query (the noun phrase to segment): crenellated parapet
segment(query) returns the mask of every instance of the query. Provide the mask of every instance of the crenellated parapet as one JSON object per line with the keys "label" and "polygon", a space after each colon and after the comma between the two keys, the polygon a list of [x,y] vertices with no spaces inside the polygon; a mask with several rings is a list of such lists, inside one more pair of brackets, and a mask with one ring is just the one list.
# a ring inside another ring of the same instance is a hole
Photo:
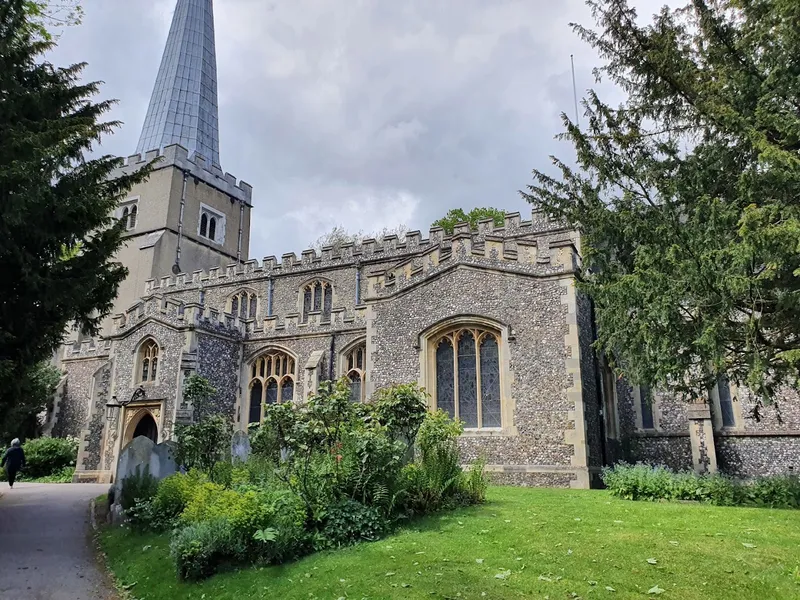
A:
{"label": "crenellated parapet", "polygon": [[65,360],[83,358],[107,358],[111,351],[111,341],[98,338],[93,338],[66,344],[62,347],[62,359]]}
{"label": "crenellated parapet", "polygon": [[182,328],[189,327],[237,336],[242,336],[247,332],[248,326],[246,320],[236,316],[222,312],[214,308],[197,303],[185,303],[176,301],[165,295],[158,294],[143,297],[140,301],[128,308],[126,312],[114,316],[114,334],[119,335],[131,330],[137,325],[151,317],[176,328]]}
{"label": "crenellated parapet", "polygon": [[228,195],[252,207],[252,186],[229,173],[224,172],[217,166],[198,153],[189,154],[189,151],[180,145],[174,144],[164,148],[162,153],[158,150],[152,150],[143,154],[134,154],[128,157],[122,166],[112,172],[111,178],[134,172],[156,160],[155,168],[159,169],[173,166],[183,171],[193,177],[221,190]]}
{"label": "crenellated parapet", "polygon": [[242,264],[233,264],[226,267],[162,277],[158,280],[148,280],[145,285],[144,295],[201,288],[216,285],[245,284],[249,281],[297,274],[396,261],[395,269],[403,267],[410,261],[425,263],[445,259],[455,246],[458,251],[512,260],[513,255],[520,252],[519,247],[532,247],[528,240],[533,239],[536,250],[522,250],[523,262],[533,253],[542,264],[549,260],[550,238],[576,239],[576,233],[545,217],[541,212],[534,210],[530,221],[522,221],[519,213],[507,213],[504,226],[495,226],[491,218],[479,222],[477,231],[472,231],[466,222],[456,225],[453,235],[448,236],[441,227],[430,227],[428,238],[423,238],[420,231],[408,232],[402,242],[396,235],[386,236],[383,240],[365,239],[358,244],[345,243],[336,248],[327,245],[319,251],[312,249],[303,250],[299,257],[293,252],[283,254],[280,260],[273,256],[265,257],[262,262],[250,260]]}

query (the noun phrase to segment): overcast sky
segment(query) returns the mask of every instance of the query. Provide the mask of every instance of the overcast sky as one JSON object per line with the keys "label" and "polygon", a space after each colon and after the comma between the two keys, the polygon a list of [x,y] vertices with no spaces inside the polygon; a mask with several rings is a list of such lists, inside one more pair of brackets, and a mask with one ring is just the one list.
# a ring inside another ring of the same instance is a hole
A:
{"label": "overcast sky", "polygon": [[[569,55],[575,55],[578,92],[595,85],[590,71],[600,63],[595,53],[572,33],[568,22],[592,23],[582,0],[215,0],[220,115],[220,155],[223,169],[255,186],[250,253],[253,258],[299,251],[335,225],[368,232],[401,224],[426,232],[431,222],[454,207],[492,206],[525,213],[531,209],[516,192],[531,181],[530,170],[549,167],[548,155],[572,156],[570,147],[553,139],[561,129],[560,112],[574,113]],[[121,101],[110,117],[123,121],[123,128],[103,142],[103,151],[126,156],[135,150],[163,50],[176,0],[84,0],[85,18],[82,26],[65,30],[51,59],[56,64],[87,61],[86,78],[105,81],[101,95]],[[651,15],[662,1],[638,0],[641,15]]]}

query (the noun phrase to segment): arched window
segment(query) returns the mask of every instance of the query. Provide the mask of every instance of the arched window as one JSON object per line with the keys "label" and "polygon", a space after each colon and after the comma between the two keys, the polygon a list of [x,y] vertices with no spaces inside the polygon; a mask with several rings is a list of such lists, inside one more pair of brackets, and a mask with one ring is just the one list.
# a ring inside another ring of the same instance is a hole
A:
{"label": "arched window", "polygon": [[241,318],[256,318],[257,312],[257,296],[255,292],[250,290],[241,290],[229,298],[226,311],[233,316],[238,316]]}
{"label": "arched window", "polygon": [[157,377],[159,348],[158,344],[152,339],[146,339],[140,346],[138,354],[139,361],[138,376],[138,381],[141,383],[155,382]]}
{"label": "arched window", "polygon": [[303,297],[302,323],[308,322],[310,312],[321,312],[321,322],[330,322],[332,307],[332,287],[329,282],[317,280],[305,284],[302,289]]}
{"label": "arched window", "polygon": [[206,214],[205,213],[201,215],[200,228],[200,235],[204,237],[207,237],[208,222],[208,218]]}
{"label": "arched window", "polygon": [[128,222],[129,224],[129,209],[128,207],[124,207],[122,213],[121,220],[125,229],[129,228]]}
{"label": "arched window", "polygon": [[463,327],[439,334],[431,340],[432,363],[434,399],[435,407],[444,411],[453,418],[463,420],[466,428],[498,428],[502,426],[501,411],[501,373],[499,356],[500,336],[497,332],[483,328]]}
{"label": "arched window", "polygon": [[291,402],[294,396],[295,374],[295,360],[283,351],[275,350],[263,354],[252,362],[250,369],[248,423],[260,423],[262,416],[262,408],[264,404],[271,404],[279,402]]}
{"label": "arched window", "polygon": [[128,222],[128,229],[134,229],[136,225],[137,218],[138,212],[138,208],[135,204],[131,207]]}
{"label": "arched window", "polygon": [[344,355],[343,362],[343,374],[350,380],[351,388],[351,400],[355,402],[366,402],[366,388],[365,384],[366,374],[366,344],[362,343],[350,350]]}
{"label": "arched window", "polygon": [[212,216],[209,220],[208,233],[208,237],[212,240],[216,240],[216,218]]}

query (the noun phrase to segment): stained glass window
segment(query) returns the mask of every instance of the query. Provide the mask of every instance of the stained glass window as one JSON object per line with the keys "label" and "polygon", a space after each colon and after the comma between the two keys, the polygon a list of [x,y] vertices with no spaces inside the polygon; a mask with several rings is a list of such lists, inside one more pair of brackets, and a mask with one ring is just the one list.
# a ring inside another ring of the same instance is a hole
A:
{"label": "stained glass window", "polygon": [[281,388],[281,402],[290,402],[293,400],[294,388],[294,383],[292,379],[287,377],[283,380]]}
{"label": "stained glass window", "polygon": [[327,321],[331,320],[330,319],[332,308],[332,289],[330,285],[326,285],[324,288],[323,316],[323,320]]}
{"label": "stained glass window", "polygon": [[643,386],[640,389],[640,401],[642,420],[642,429],[655,429],[654,422],[653,402],[654,402],[650,388]]}
{"label": "stained glass window", "polygon": [[436,396],[437,408],[446,412],[451,418],[455,418],[455,398],[454,375],[454,355],[452,343],[449,338],[443,338],[439,343],[436,352]]}
{"label": "stained glass window", "polygon": [[311,287],[306,287],[304,293],[302,322],[308,322],[308,314],[311,310],[312,304],[312,291],[313,291]]}
{"label": "stained glass window", "polygon": [[278,397],[278,384],[276,380],[271,378],[267,383],[266,392],[266,404],[273,404],[277,403]]}
{"label": "stained glass window", "polygon": [[478,411],[476,371],[475,340],[472,333],[468,331],[463,333],[458,341],[458,397],[459,417],[465,423],[465,427],[478,427]]}
{"label": "stained glass window", "polygon": [[262,405],[262,385],[261,381],[257,380],[252,383],[250,392],[249,423],[260,423],[261,419]]}
{"label": "stained glass window", "polygon": [[733,408],[733,401],[729,381],[726,377],[721,377],[718,382],[718,391],[722,424],[725,427],[735,427],[736,423]]}
{"label": "stained glass window", "polygon": [[482,340],[480,346],[481,397],[482,427],[501,427],[500,380],[498,347],[496,339],[493,335],[487,335]]}
{"label": "stained glass window", "polygon": [[320,311],[322,307],[322,297],[323,287],[321,283],[317,282],[314,286],[314,294],[313,311]]}

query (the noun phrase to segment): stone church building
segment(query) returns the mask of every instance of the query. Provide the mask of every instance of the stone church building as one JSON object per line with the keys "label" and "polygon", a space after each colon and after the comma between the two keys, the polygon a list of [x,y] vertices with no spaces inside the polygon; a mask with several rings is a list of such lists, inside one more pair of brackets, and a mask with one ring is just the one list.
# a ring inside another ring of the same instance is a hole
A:
{"label": "stone church building", "polygon": [[538,214],[508,214],[501,228],[486,220],[474,232],[464,223],[450,236],[434,226],[427,235],[412,231],[402,240],[393,237],[251,261],[248,252],[253,188],[220,169],[212,0],[179,0],[136,154],[127,159],[123,172],[158,160],[154,173],[120,202],[117,217],[126,223],[125,243],[117,258],[131,271],[99,338],[92,339],[73,332],[56,359],[64,373],[44,428],[53,435],[77,435],[81,440],[75,481],[111,481],[121,448],[141,434],[157,441],[170,439],[175,424],[203,418],[182,397],[183,381],[194,372],[208,378],[217,389],[214,406],[231,416],[240,430],[260,421],[265,402],[301,402],[325,380],[349,377],[353,401],[367,402],[374,391],[388,384],[417,381],[429,392],[431,409],[442,409],[466,423],[461,443],[468,460],[484,453],[497,482],[525,485],[588,487],[597,483],[600,468],[619,460],[657,462],[677,468],[718,469],[740,476],[790,472],[800,465],[800,407],[795,396],[775,406],[761,407],[747,392],[722,381],[704,403],[689,405],[618,381],[589,348],[595,335],[591,303],[576,291],[575,280],[581,266],[580,241],[576,233]]}

